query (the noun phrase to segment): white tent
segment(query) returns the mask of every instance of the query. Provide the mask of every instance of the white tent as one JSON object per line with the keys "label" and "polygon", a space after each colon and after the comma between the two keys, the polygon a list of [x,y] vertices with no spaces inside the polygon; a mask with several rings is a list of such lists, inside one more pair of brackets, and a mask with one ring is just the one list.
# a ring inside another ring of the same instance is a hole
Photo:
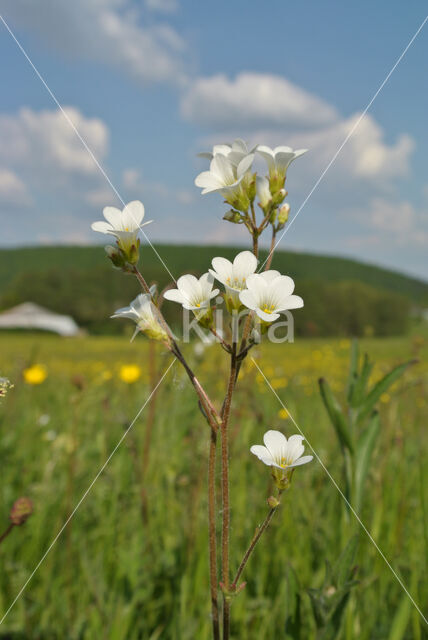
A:
{"label": "white tent", "polygon": [[17,328],[45,330],[54,332],[64,336],[74,336],[80,333],[79,327],[71,317],[57,314],[31,302],[27,302],[0,313],[0,329],[13,329]]}

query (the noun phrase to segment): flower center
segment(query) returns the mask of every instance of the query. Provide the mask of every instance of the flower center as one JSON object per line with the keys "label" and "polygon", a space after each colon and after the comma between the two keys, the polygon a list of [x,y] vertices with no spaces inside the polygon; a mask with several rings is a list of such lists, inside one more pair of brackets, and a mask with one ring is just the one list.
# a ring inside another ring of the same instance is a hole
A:
{"label": "flower center", "polygon": [[262,309],[262,311],[268,314],[272,314],[274,310],[274,306],[272,305],[265,305]]}

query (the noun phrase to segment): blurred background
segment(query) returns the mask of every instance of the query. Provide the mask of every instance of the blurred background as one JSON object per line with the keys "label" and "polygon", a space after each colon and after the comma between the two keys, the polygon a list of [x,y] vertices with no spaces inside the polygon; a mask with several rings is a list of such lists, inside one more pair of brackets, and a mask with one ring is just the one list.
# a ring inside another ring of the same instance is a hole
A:
{"label": "blurred background", "polygon": [[[294,313],[296,343],[261,346],[254,354],[284,407],[251,363],[244,368],[232,419],[232,531],[235,565],[265,510],[265,499],[272,490],[268,474],[248,454],[267,426],[294,434],[292,415],[342,489],[344,485],[343,444],[337,439],[319,394],[318,378],[326,377],[344,413],[349,416],[347,389],[353,337],[374,364],[364,381],[370,391],[399,363],[413,362],[375,397],[381,425],[368,472],[360,516],[420,608],[427,602],[426,576],[428,543],[426,455],[428,320],[428,184],[426,168],[428,94],[426,85],[427,27],[422,28],[361,121],[361,115],[425,19],[426,3],[305,1],[195,3],[182,0],[2,0],[0,30],[0,374],[14,386],[0,385],[0,466],[2,473],[0,512],[0,619],[167,368],[171,359],[140,336],[130,345],[131,322],[109,319],[114,310],[127,304],[140,292],[136,280],[112,269],[91,222],[102,219],[102,207],[140,198],[152,223],[143,229],[156,250],[143,238],[140,267],[147,281],[163,287],[185,272],[204,273],[215,255],[230,258],[249,245],[245,228],[221,220],[228,208],[217,194],[202,196],[192,181],[208,164],[195,154],[240,136],[250,143],[310,149],[289,168],[286,184],[293,222],[278,246],[272,267],[292,276],[306,307]],[[208,435],[188,384],[175,364],[84,503],[0,627],[0,638],[209,639],[210,633],[206,536],[206,462]],[[428,637],[423,619],[367,537],[343,511],[343,501],[319,464],[299,474],[286,505],[249,565],[246,589],[233,606],[233,638],[419,640]],[[184,350],[214,399],[221,403],[226,362],[218,346],[189,345]],[[333,600],[341,588],[326,571],[357,534],[359,546],[346,567],[358,581],[339,616],[334,617]],[[18,497],[31,498],[33,513],[2,540]],[[335,620],[333,626],[318,622],[314,592]],[[178,306],[165,303],[166,318],[175,329],[182,324]]]}

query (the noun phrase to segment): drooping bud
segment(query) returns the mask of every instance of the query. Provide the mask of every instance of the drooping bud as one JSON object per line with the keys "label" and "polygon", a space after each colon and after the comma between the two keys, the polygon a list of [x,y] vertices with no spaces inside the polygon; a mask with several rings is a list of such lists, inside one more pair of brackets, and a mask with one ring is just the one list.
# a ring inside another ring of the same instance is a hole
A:
{"label": "drooping bud", "polygon": [[223,219],[233,223],[236,224],[242,224],[244,220],[242,214],[237,211],[233,209],[230,209],[223,217]]}
{"label": "drooping bud", "polygon": [[20,526],[25,523],[28,518],[33,512],[33,507],[32,503],[30,499],[26,497],[19,497],[14,503],[10,512],[9,516],[12,524],[16,526]]}
{"label": "drooping bud", "polygon": [[125,258],[123,252],[117,247],[110,245],[104,247],[106,253],[108,257],[111,261],[114,267],[118,269],[123,269],[125,266]]}

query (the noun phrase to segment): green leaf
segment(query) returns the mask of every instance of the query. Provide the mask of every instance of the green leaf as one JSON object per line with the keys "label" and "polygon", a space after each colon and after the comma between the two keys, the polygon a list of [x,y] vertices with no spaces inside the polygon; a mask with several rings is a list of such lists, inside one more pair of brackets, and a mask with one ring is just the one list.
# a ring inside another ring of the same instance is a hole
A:
{"label": "green leaf", "polygon": [[410,619],[411,609],[411,602],[409,597],[405,593],[402,598],[401,602],[394,616],[392,623],[388,640],[401,640],[405,637],[405,633]]}
{"label": "green leaf", "polygon": [[418,360],[411,360],[396,367],[382,378],[372,389],[367,396],[358,415],[358,420],[361,422],[372,411],[380,397],[399,377],[401,377],[408,367],[416,363]]}
{"label": "green leaf", "polygon": [[286,610],[285,633],[286,640],[300,640],[301,636],[302,623],[301,622],[301,599],[299,582],[293,568],[289,565],[287,568],[287,593]]}
{"label": "green leaf", "polygon": [[368,425],[359,437],[356,449],[355,462],[354,498],[354,508],[357,513],[360,512],[363,496],[365,483],[375,443],[380,431],[380,424],[379,415],[376,410],[372,415]]}
{"label": "green leaf", "polygon": [[347,387],[347,398],[349,404],[353,396],[355,386],[358,380],[358,367],[359,355],[358,342],[355,338],[352,342],[349,375]]}
{"label": "green leaf", "polygon": [[353,453],[353,445],[348,425],[340,405],[332,392],[328,382],[322,377],[319,381],[320,390],[323,401],[333,426],[335,429],[341,445],[342,447],[346,447]]}
{"label": "green leaf", "polygon": [[353,395],[350,403],[352,407],[358,407],[363,401],[366,391],[368,380],[372,371],[373,367],[373,363],[371,363],[369,359],[368,354],[364,354],[363,362],[358,380],[354,388]]}
{"label": "green leaf", "polygon": [[359,536],[355,535],[350,539],[345,548],[340,555],[333,569],[333,578],[335,587],[339,590],[343,589],[353,578],[353,567],[359,540]]}

